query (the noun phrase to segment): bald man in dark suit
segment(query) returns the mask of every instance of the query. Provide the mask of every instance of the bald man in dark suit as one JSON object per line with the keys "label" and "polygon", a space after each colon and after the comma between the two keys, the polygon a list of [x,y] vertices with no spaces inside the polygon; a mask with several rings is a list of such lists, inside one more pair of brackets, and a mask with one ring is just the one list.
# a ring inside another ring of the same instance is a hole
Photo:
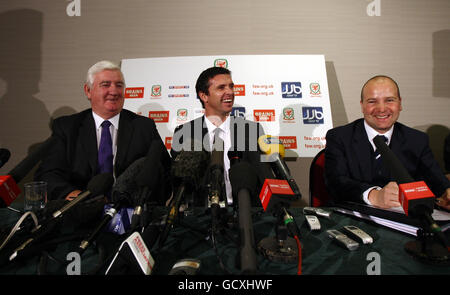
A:
{"label": "bald man in dark suit", "polygon": [[381,208],[391,208],[400,206],[398,198],[398,184],[394,181],[386,167],[377,168],[375,148],[373,138],[380,135],[385,136],[388,145],[415,181],[424,180],[437,197],[437,204],[445,208],[449,208],[450,183],[443,173],[433,156],[429,144],[428,136],[424,133],[397,122],[402,108],[400,93],[397,83],[391,78],[386,76],[375,76],[367,81],[362,89],[360,103],[364,119],[359,119],[344,126],[337,127],[328,131],[326,137],[325,160],[325,178],[328,190],[337,202],[342,201],[350,201],[366,203]]}

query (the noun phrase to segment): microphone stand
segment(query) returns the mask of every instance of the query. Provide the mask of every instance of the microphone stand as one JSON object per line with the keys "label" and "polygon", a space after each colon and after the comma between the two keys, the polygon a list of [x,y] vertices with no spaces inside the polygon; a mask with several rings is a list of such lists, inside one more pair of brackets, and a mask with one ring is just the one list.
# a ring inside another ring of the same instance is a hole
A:
{"label": "microphone stand", "polygon": [[[450,262],[450,247],[445,235],[429,213],[424,211],[417,215],[422,223],[422,229],[419,229],[417,235],[417,239],[406,243],[404,247],[405,251],[414,257],[425,262],[431,263],[448,265]],[[420,211],[423,208],[419,208]]]}
{"label": "microphone stand", "polygon": [[274,208],[274,215],[277,220],[275,224],[275,236],[272,236],[264,238],[258,243],[258,248],[263,255],[268,259],[272,261],[278,262],[293,263],[297,261],[298,259],[297,243],[294,239],[288,236],[288,232],[289,232],[284,220],[285,214],[285,207],[278,205],[277,208]]}

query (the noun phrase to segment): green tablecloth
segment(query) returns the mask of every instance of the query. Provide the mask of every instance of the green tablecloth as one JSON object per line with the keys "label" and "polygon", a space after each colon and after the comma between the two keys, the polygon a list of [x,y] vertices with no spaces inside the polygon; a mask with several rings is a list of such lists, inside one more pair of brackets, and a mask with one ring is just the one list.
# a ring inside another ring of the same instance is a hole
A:
{"label": "green tablecloth", "polygon": [[[290,210],[300,230],[300,241],[302,245],[302,275],[365,275],[376,269],[382,275],[395,275],[450,274],[449,266],[427,264],[412,257],[404,249],[405,243],[415,239],[415,237],[362,220],[337,213],[332,213],[331,219],[319,218],[322,227],[321,231],[310,231],[301,208],[291,208]],[[163,247],[158,249],[157,244],[150,250],[156,262],[154,270],[154,274],[166,275],[178,260],[188,258],[195,258],[201,261],[200,275],[214,275],[241,274],[238,261],[239,255],[239,249],[236,243],[238,239],[238,230],[234,228],[227,229],[227,234],[217,234],[217,254],[212,246],[212,242],[208,233],[210,226],[210,216],[204,209],[196,208],[196,214],[185,216],[175,225]],[[373,244],[367,245],[360,244],[359,248],[354,251],[349,251],[330,239],[326,232],[327,228],[341,230],[346,225],[356,225],[371,235],[374,240]],[[0,274],[21,274],[56,273],[65,274],[65,268],[51,259],[47,259],[48,265],[44,272],[38,268],[41,264],[39,255],[26,261],[0,266]],[[275,236],[276,217],[255,208],[253,214],[253,223],[256,243]],[[258,252],[257,260],[258,272],[267,275],[293,275],[297,274],[297,262],[278,262],[269,260]],[[82,256],[82,273],[89,273],[94,270],[99,262],[99,247],[92,246]],[[101,253],[107,257],[115,252],[123,237],[110,234],[105,234],[100,238],[103,244]],[[80,243],[81,239],[59,243],[56,248],[50,251],[51,255],[62,260],[72,248]],[[0,209],[0,226],[10,225],[18,219],[21,215],[6,209]],[[375,267],[373,263],[378,263]]]}

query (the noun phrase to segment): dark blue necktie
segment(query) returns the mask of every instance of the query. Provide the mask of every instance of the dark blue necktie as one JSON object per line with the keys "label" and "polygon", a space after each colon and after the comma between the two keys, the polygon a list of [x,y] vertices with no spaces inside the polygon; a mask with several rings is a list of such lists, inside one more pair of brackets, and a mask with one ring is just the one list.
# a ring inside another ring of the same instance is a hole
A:
{"label": "dark blue necktie", "polygon": [[98,154],[98,173],[113,173],[113,160],[112,145],[112,141],[110,132],[109,128],[112,123],[106,120],[101,124],[102,128],[101,136]]}

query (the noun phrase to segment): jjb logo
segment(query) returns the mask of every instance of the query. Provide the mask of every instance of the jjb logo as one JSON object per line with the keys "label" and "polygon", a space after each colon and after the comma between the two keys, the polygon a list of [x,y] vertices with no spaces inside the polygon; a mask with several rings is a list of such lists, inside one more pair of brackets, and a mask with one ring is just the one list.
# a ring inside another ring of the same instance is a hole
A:
{"label": "jjb logo", "polygon": [[322,107],[302,107],[303,121],[304,124],[323,124],[324,122],[323,110]]}
{"label": "jjb logo", "polygon": [[228,61],[225,59],[216,59],[214,62],[214,66],[217,67],[228,68]]}
{"label": "jjb logo", "polygon": [[301,82],[281,82],[282,94],[282,98],[302,98],[302,95]]}

